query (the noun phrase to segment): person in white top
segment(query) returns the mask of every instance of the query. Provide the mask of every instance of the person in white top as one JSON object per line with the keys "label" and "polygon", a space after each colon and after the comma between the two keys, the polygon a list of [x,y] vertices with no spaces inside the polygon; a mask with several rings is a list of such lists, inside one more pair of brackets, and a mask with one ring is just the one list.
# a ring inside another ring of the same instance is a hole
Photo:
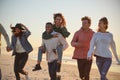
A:
{"label": "person in white top", "polygon": [[63,50],[65,50],[68,46],[68,45],[67,41],[63,38],[61,34],[54,31],[52,25],[53,27],[52,23],[48,22],[47,24],[46,22],[46,30],[47,34],[58,34],[58,37],[53,38],[45,40],[46,39],[42,39],[42,46],[45,46],[46,48],[46,59],[48,63],[49,74],[51,79],[49,80],[58,80],[57,77],[56,73],[57,69],[57,66],[58,54],[56,50],[58,46],[58,45],[62,44],[63,46]]}
{"label": "person in white top", "polygon": [[107,31],[108,25],[108,21],[106,17],[104,17],[100,19],[99,22],[98,26],[99,26],[98,30],[99,31],[94,34],[90,43],[90,51],[89,49],[87,57],[89,61],[90,59],[91,61],[92,57],[94,51],[94,55],[96,58],[96,62],[98,69],[100,73],[100,77],[101,75],[100,79],[103,80],[107,80],[106,76],[109,69],[111,65],[112,61],[112,54],[109,48],[111,47],[111,49],[119,65],[120,63],[120,61],[117,54],[116,49],[115,42],[114,42],[112,33],[108,32]]}

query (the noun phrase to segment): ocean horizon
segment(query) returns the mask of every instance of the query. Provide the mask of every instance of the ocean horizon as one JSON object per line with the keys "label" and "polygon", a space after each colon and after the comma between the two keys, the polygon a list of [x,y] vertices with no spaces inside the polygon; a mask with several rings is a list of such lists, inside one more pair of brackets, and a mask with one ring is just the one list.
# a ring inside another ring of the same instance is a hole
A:
{"label": "ocean horizon", "polygon": [[[71,51],[67,51],[69,50],[65,51],[64,50],[62,61],[63,64],[74,65],[76,65],[76,69],[77,67],[77,61],[74,59],[72,59],[72,55]],[[114,57],[112,59],[112,63],[110,68],[109,71],[114,72],[116,72],[120,73],[120,65],[118,65]],[[36,60],[37,63],[38,52],[38,48],[35,48],[29,55],[29,59]],[[6,47],[1,47],[1,56],[2,54],[5,55],[10,55],[11,57],[12,53],[13,52],[7,52],[5,48]],[[95,57],[94,57],[92,65],[92,66],[91,70],[93,68],[94,69],[98,69],[96,64],[96,60]],[[47,55],[43,54],[42,61],[46,61],[46,56]],[[71,53],[71,55],[69,54],[66,53]]]}

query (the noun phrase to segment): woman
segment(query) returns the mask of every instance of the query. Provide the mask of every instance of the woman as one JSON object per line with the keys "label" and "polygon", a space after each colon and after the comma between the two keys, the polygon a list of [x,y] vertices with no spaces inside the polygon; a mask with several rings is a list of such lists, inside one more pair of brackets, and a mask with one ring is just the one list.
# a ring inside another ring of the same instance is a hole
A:
{"label": "woman", "polygon": [[[109,49],[109,45],[110,46],[115,57],[118,63],[120,64],[120,62],[117,55],[115,43],[114,42],[112,33],[108,32],[107,31],[108,25],[108,21],[106,17],[104,17],[100,19],[99,22],[98,26],[99,26],[98,32],[97,32],[94,34],[90,43],[90,49],[88,53],[88,60],[91,60],[92,58],[92,53],[94,50],[94,54],[96,58],[96,62],[99,72],[100,72],[101,80],[107,80],[106,76],[109,69],[111,65],[112,61],[112,55]],[[95,50],[94,48],[95,46]]]}
{"label": "woman", "polygon": [[[67,38],[70,34],[67,30],[65,26],[66,26],[66,23],[64,18],[62,14],[60,13],[56,13],[56,15],[55,13],[53,17],[54,21],[53,30],[56,32],[61,33],[64,38]],[[57,64],[58,62],[57,67],[57,72],[60,72],[61,64],[62,60],[62,56],[63,50],[62,49],[62,45],[59,45],[57,48],[58,55],[58,59]],[[43,46],[41,50],[41,46],[38,53],[38,60],[36,65],[34,69],[32,70],[34,71],[42,69],[41,68],[40,64],[42,59]],[[42,38],[47,40],[48,39],[52,38],[57,37],[57,34],[47,34],[46,31],[44,33],[43,31]]]}
{"label": "woman", "polygon": [[24,67],[28,59],[28,55],[33,49],[31,45],[28,41],[27,39],[31,33],[27,28],[27,26],[26,28],[23,24],[19,23],[14,27],[11,27],[13,33],[12,38],[11,42],[12,40],[11,47],[6,50],[9,51],[13,50],[13,55],[15,55],[14,66],[14,70],[16,78],[16,80],[20,80],[20,74],[19,73],[23,74],[24,76],[25,74],[26,79],[29,80],[28,76],[28,72],[23,70]]}

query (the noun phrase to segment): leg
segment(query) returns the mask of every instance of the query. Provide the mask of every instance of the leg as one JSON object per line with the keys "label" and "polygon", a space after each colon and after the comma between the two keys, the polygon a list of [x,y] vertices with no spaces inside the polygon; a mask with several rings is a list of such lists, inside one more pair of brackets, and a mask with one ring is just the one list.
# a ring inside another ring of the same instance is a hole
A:
{"label": "leg", "polygon": [[57,61],[56,60],[50,63],[48,63],[49,73],[51,80],[56,80],[56,73],[57,65]]}
{"label": "leg", "polygon": [[42,60],[42,54],[43,52],[41,48],[39,48],[38,51],[38,59],[37,63],[32,71],[42,70],[41,69],[41,68],[40,64]]}
{"label": "leg", "polygon": [[107,80],[106,76],[109,69],[111,65],[112,61],[110,58],[106,58],[105,60],[104,58],[104,62],[102,67],[101,76],[101,80]]}
{"label": "leg", "polygon": [[36,64],[40,64],[40,63],[42,60],[42,50],[43,49],[39,48],[38,53],[38,63]]}
{"label": "leg", "polygon": [[79,74],[79,76],[82,80],[84,77],[84,60],[82,59],[78,59],[77,62]]}
{"label": "leg", "polygon": [[19,54],[21,55],[20,58],[18,70],[20,73],[26,75],[27,74],[26,71],[23,70],[24,67],[28,59],[28,54],[26,53],[21,53],[23,54]]}
{"label": "leg", "polygon": [[107,80],[106,75],[109,69],[112,62],[113,61],[109,58],[96,57],[96,61],[98,68],[99,71],[101,76],[101,80]]}
{"label": "leg", "polygon": [[20,80],[20,76],[18,70],[17,69],[19,65],[19,59],[20,61],[19,55],[17,55],[15,56],[14,65],[14,71],[16,78],[16,80]]}
{"label": "leg", "polygon": [[84,67],[85,67],[84,72],[85,80],[89,80],[89,76],[91,68],[92,63],[92,59],[91,61],[86,60],[86,63]]}
{"label": "leg", "polygon": [[101,74],[103,63],[103,59],[99,57],[96,57],[96,63],[100,74]]}
{"label": "leg", "polygon": [[62,48],[63,50],[63,46],[61,45],[60,45],[58,46],[57,47],[58,58],[57,65],[57,72],[60,72],[61,68],[62,56],[63,52]]}

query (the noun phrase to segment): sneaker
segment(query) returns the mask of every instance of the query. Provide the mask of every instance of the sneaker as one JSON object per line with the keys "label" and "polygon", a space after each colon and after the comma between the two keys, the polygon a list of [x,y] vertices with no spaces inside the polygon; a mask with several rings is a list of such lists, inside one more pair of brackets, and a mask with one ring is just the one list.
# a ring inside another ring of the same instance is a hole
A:
{"label": "sneaker", "polygon": [[60,72],[61,68],[61,63],[57,63],[57,70],[55,71]]}
{"label": "sneaker", "polygon": [[57,79],[55,80],[61,80],[61,75],[57,75]]}
{"label": "sneaker", "polygon": [[42,69],[40,65],[41,64],[36,64],[33,70],[31,71],[35,71],[40,70]]}
{"label": "sneaker", "polygon": [[30,80],[29,76],[28,75],[27,73],[25,76],[25,78],[26,80]]}

